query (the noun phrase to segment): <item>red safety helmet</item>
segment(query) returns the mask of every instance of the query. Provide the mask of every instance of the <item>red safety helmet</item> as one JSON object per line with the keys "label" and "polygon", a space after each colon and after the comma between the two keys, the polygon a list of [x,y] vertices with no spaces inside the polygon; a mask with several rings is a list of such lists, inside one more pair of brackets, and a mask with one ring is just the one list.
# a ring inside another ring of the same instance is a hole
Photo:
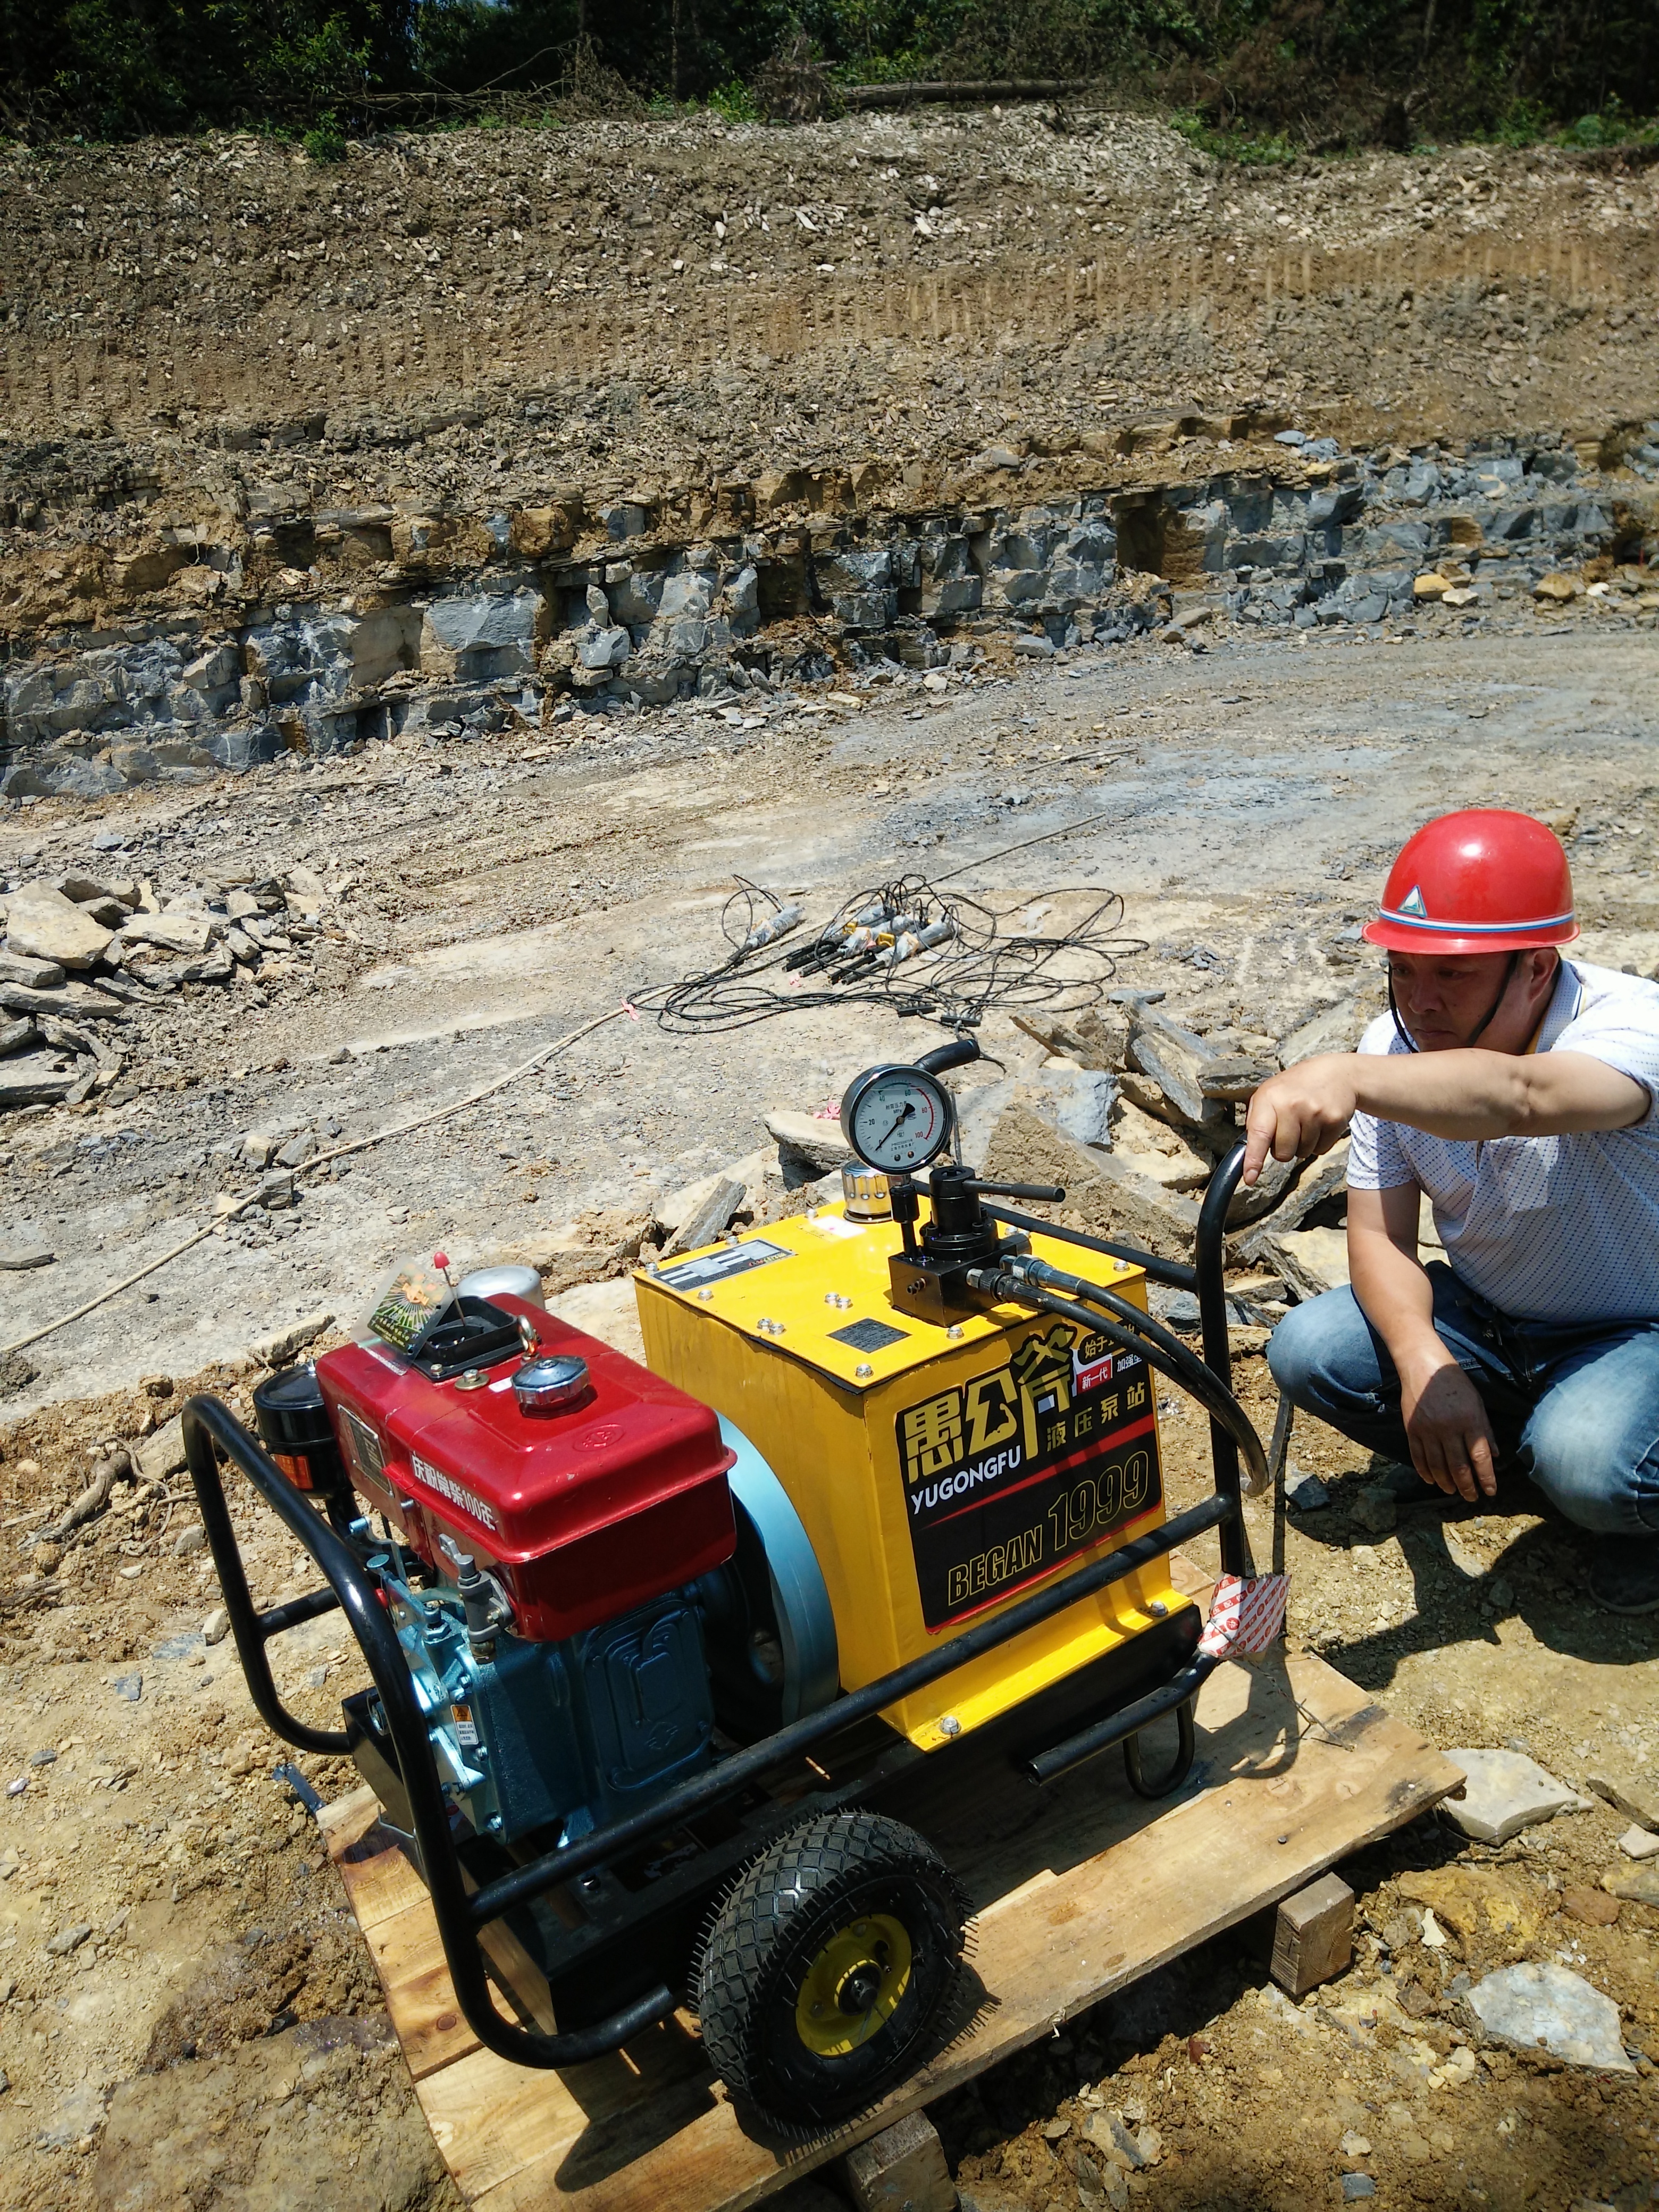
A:
{"label": "red safety helmet", "polygon": [[1568,857],[1555,834],[1534,817],[1506,810],[1472,809],[1443,816],[1428,823],[1407,842],[1389,872],[1378,916],[1363,929],[1365,940],[1394,951],[1450,955],[1511,951],[1562,945],[1578,936]]}

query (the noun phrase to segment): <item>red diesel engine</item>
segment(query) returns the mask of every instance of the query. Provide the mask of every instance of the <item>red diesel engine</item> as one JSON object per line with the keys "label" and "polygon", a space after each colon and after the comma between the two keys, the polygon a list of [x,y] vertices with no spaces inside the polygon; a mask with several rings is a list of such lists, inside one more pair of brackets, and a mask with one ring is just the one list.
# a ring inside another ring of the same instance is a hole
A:
{"label": "red diesel engine", "polygon": [[[477,1835],[507,1842],[543,1829],[567,1840],[625,1814],[708,1759],[714,1722],[700,1606],[690,1586],[731,1559],[736,1538],[727,1471],[733,1461],[714,1413],[635,1363],[526,1301],[493,1289],[489,1299],[463,1295],[437,1327],[412,1336],[406,1351],[375,1335],[276,1377],[255,1395],[262,1435],[289,1479],[322,1495],[336,1526],[362,1541],[378,1516],[387,1540],[368,1560],[396,1623],[450,1801]],[[355,1758],[397,1826],[404,1791],[373,1691],[347,1702]]]}

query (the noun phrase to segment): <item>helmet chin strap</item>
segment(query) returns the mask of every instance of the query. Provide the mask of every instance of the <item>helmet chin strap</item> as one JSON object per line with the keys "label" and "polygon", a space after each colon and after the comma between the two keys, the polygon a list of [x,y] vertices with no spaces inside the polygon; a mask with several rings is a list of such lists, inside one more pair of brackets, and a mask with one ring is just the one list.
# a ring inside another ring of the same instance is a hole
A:
{"label": "helmet chin strap", "polygon": [[[1517,968],[1521,952],[1517,949],[1509,954],[1497,994],[1484,1017],[1463,1043],[1462,1048],[1472,1048],[1485,1033],[1504,1002]],[[1388,994],[1389,1012],[1398,1035],[1408,1051],[1417,1053],[1419,1048],[1406,1027],[1400,1014],[1395,999],[1392,966],[1388,969]]]}

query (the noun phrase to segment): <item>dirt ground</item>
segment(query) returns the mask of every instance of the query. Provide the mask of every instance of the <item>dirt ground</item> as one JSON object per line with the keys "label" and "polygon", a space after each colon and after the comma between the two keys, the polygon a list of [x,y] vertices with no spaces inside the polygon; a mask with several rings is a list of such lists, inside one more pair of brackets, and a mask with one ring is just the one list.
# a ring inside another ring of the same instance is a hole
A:
{"label": "dirt ground", "polygon": [[[91,840],[117,828],[125,870],[167,887],[213,867],[310,866],[335,886],[313,967],[270,979],[264,1007],[189,986],[166,1004],[138,1080],[118,1103],[15,1115],[0,1138],[4,1240],[58,1255],[4,1282],[4,1340],[29,1334],[179,1240],[247,1176],[230,1142],[249,1132],[368,1135],[509,1073],[582,1023],[719,954],[718,914],[738,872],[821,912],[903,866],[946,873],[1010,911],[1111,888],[1126,900],[1117,987],[1164,989],[1170,1012],[1278,1036],[1371,981],[1352,932],[1403,832],[1447,805],[1501,800],[1569,823],[1589,958],[1650,970],[1659,958],[1654,638],[1583,619],[1553,628],[1528,611],[1506,632],[1426,634],[1395,643],[1222,640],[1203,654],[1152,646],[929,691],[906,678],[817,715],[653,714],[477,761],[383,749],[349,763],[260,770],[233,787],[127,793],[105,811],[46,801],[0,826],[0,866],[115,865]],[[12,1358],[1,1404],[0,1774],[0,2148],[20,2208],[385,2210],[457,2203],[387,2034],[372,1970],[310,1821],[280,1784],[228,1643],[204,1640],[216,1596],[183,1476],[113,1502],[64,1547],[28,1541],[82,1486],[99,1446],[151,1433],[198,1387],[246,1412],[255,1344],[307,1315],[355,1316],[395,1253],[442,1243],[463,1262],[528,1252],[561,1280],[609,1275],[568,1298],[596,1328],[626,1330],[621,1256],[662,1194],[764,1144],[767,1109],[817,1106],[860,1064],[938,1041],[937,1028],[862,1009],[681,1038],[625,1012],[459,1117],[358,1153],[250,1240],[221,1234]],[[1426,1822],[1344,1867],[1364,1913],[1354,1969],[1298,2009],[1269,1984],[1262,1929],[1237,1929],[935,2109],[959,2187],[984,2212],[1103,2203],[1081,2130],[1102,2106],[1154,2128],[1161,2154],[1127,2185],[1151,2205],[1296,2211],[1340,2203],[1340,2172],[1373,2177],[1378,2205],[1647,2204],[1656,2191],[1653,2063],[1606,2079],[1492,2049],[1459,2059],[1454,1978],[1522,1958],[1565,1962],[1617,1999],[1627,2045],[1659,2058],[1659,1912],[1597,1889],[1626,1821],[1598,1801],[1491,1852]],[[1331,1509],[1289,1519],[1290,1631],[1442,1747],[1516,1744],[1575,1784],[1608,1764],[1652,1772],[1659,1631],[1589,1607],[1581,1540],[1520,1495],[1486,1516],[1413,1514],[1377,1535],[1351,1516],[1366,1455],[1303,1422],[1291,1455],[1334,1484]],[[326,1619],[285,1639],[278,1674],[297,1710],[322,1723],[359,1678],[355,1651]],[[244,1493],[237,1505],[262,1602],[299,1591],[303,1564]],[[1170,1393],[1163,1429],[1177,1504],[1204,1481],[1204,1424]],[[1273,1408],[1258,1335],[1239,1336],[1241,1390],[1264,1433]],[[996,1018],[983,1039],[1016,1072],[1042,1048]],[[325,1797],[351,1785],[348,1767],[300,1759]],[[1250,1509],[1258,1559],[1274,1540],[1266,1505]]]}

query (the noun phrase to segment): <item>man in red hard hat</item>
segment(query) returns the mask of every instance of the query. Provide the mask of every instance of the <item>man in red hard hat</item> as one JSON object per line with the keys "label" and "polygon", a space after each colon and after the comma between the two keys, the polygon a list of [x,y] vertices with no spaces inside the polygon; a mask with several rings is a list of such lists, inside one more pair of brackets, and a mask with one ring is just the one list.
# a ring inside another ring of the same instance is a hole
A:
{"label": "man in red hard hat", "polygon": [[[1629,1614],[1659,1609],[1659,985],[1561,956],[1578,932],[1566,853],[1547,825],[1518,812],[1474,809],[1432,820],[1406,844],[1389,874],[1379,913],[1363,934],[1387,953],[1391,1011],[1370,1026],[1357,1054],[1316,1056],[1270,1079],[1254,1094],[1248,1118],[1245,1181],[1255,1182],[1267,1158],[1312,1157],[1351,1129],[1347,1240],[1352,1285],[1297,1306],[1276,1331],[1267,1354],[1276,1380],[1292,1400],[1357,1441],[1416,1470],[1394,1486],[1401,1497],[1494,1496],[1499,1470],[1517,1469],[1596,1540],[1589,1589],[1604,1607]],[[1421,1195],[1429,1197],[1447,1261],[1420,1262],[1417,1239]]]}

